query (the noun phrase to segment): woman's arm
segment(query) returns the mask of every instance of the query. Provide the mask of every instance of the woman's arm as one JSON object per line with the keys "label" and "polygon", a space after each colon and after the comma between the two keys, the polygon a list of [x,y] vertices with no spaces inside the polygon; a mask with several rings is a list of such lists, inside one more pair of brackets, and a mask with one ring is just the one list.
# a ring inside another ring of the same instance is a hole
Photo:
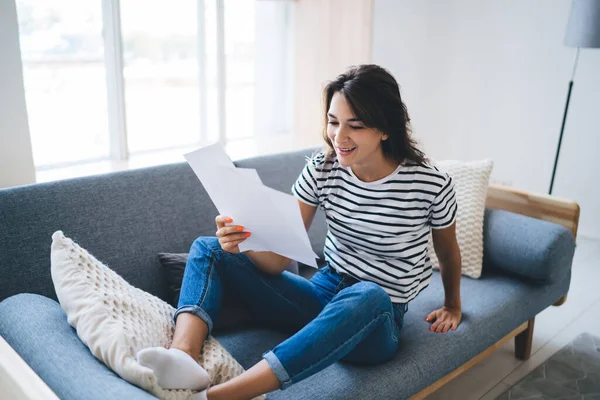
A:
{"label": "woman's arm", "polygon": [[449,329],[456,329],[460,322],[462,315],[462,308],[460,292],[461,270],[462,265],[460,251],[456,237],[456,222],[449,227],[441,229],[433,229],[432,233],[434,248],[440,264],[440,270],[444,287],[445,295],[444,307],[429,314],[426,320],[433,322],[431,330],[438,332],[445,332]]}
{"label": "woman's arm", "polygon": [[[267,273],[276,275],[280,274],[284,271],[291,261],[291,259],[272,252],[265,252],[247,251],[243,253],[246,254],[260,270]],[[317,208],[298,200],[298,202],[306,231],[308,232],[316,213]]]}
{"label": "woman's arm", "polygon": [[461,256],[456,237],[456,223],[453,223],[450,227],[442,229],[433,229],[432,233],[434,248],[440,264],[440,270],[445,292],[445,301],[444,306],[461,310],[460,284],[461,276]]}

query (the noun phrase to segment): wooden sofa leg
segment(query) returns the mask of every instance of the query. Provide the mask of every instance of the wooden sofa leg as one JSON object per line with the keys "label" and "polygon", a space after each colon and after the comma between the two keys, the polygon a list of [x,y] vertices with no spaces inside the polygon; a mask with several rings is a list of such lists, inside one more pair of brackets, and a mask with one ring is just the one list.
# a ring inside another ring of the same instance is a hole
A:
{"label": "wooden sofa leg", "polygon": [[533,337],[534,325],[535,318],[528,320],[528,325],[527,329],[522,332],[515,337],[515,356],[517,359],[525,361],[529,359],[531,354]]}
{"label": "wooden sofa leg", "polygon": [[557,300],[558,301],[553,304],[555,306],[559,306],[565,303],[567,298],[567,294],[564,295],[564,296]]}

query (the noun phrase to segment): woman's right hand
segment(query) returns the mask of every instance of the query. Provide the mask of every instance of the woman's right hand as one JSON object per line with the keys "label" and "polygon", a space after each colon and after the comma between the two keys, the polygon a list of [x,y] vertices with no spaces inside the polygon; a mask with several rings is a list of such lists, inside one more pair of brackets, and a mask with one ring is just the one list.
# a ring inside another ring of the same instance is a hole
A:
{"label": "woman's right hand", "polygon": [[232,219],[228,216],[218,215],[215,220],[218,229],[216,235],[223,250],[235,254],[240,253],[239,244],[245,240],[250,236],[251,232],[244,232],[244,228],[242,226],[234,225],[225,226],[226,223],[231,223]]}

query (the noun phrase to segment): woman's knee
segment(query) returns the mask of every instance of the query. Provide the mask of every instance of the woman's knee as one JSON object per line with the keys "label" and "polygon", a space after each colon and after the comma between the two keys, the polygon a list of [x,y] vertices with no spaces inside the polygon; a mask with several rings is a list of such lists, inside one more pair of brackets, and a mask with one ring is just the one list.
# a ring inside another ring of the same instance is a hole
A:
{"label": "woman's knee", "polygon": [[360,305],[369,309],[375,309],[380,308],[387,309],[391,307],[391,300],[389,296],[381,286],[373,282],[361,281],[346,289],[348,290],[352,290]]}
{"label": "woman's knee", "polygon": [[191,246],[190,253],[195,252],[209,252],[221,249],[219,242],[217,237],[205,236],[200,236],[194,240]]}
{"label": "woman's knee", "polygon": [[201,236],[193,241],[188,257],[187,268],[192,264],[194,267],[202,265],[206,268],[210,266],[215,268],[223,279],[228,279],[230,272],[235,272],[236,268],[229,268],[234,265],[255,268],[251,260],[245,255],[241,253],[236,254],[228,252],[222,249],[217,237]]}
{"label": "woman's knee", "polygon": [[214,255],[215,251],[221,250],[221,248],[216,237],[209,237],[201,236],[194,240],[190,249],[186,265],[186,270],[191,268],[195,270],[200,267],[202,269],[216,262]]}

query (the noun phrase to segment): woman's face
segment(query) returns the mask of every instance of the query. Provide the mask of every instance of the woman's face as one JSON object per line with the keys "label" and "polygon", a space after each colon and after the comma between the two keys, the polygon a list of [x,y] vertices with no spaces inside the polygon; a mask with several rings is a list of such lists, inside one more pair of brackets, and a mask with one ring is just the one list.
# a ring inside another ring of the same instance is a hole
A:
{"label": "woman's face", "polygon": [[327,134],[333,145],[339,161],[342,166],[346,167],[354,165],[360,166],[365,165],[369,165],[380,160],[383,155],[383,151],[381,146],[382,140],[387,140],[387,135],[382,133],[377,129],[365,127],[363,123],[355,117],[344,95],[339,92],[334,92],[328,112],[328,119]]}

